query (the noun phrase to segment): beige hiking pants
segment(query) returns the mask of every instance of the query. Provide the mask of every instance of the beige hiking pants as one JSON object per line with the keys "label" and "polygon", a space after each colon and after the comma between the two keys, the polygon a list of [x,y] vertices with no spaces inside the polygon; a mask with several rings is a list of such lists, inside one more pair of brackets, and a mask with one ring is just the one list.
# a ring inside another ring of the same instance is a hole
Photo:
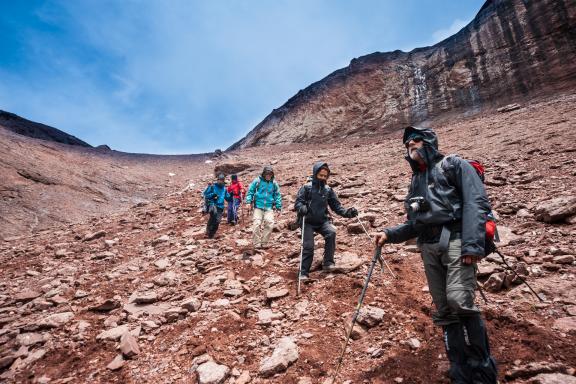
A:
{"label": "beige hiking pants", "polygon": [[258,247],[267,246],[268,241],[273,228],[274,222],[274,214],[273,210],[266,210],[255,208],[253,214],[253,241],[254,247]]}

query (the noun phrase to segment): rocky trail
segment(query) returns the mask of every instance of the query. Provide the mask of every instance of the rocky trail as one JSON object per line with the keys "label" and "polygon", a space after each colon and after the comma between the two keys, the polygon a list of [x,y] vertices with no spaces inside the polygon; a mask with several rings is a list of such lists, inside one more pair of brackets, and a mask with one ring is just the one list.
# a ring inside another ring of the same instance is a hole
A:
{"label": "rocky trail", "polygon": [[[403,202],[410,174],[397,131],[373,141],[347,141],[336,144],[252,148],[231,152],[209,166],[238,171],[242,181],[249,182],[263,163],[273,163],[286,209],[277,216],[272,248],[250,255],[251,232],[247,221],[235,227],[222,222],[216,240],[203,240],[205,218],[201,213],[201,189],[211,177],[203,160],[191,165],[190,178],[197,187],[191,191],[178,188],[158,199],[78,223],[58,227],[0,243],[0,382],[60,383],[329,383],[374,250],[357,221],[335,217],[337,229],[337,263],[341,273],[312,272],[315,282],[303,286],[301,297],[296,297],[296,280],[301,232],[288,230],[294,197],[316,158],[328,161],[334,171],[330,181],[345,207],[356,206],[370,231],[375,232],[404,220]],[[576,95],[570,94],[437,127],[441,151],[479,160],[487,166],[487,188],[499,221],[501,249],[509,264],[531,284],[545,302],[540,302],[503,265],[499,257],[492,255],[479,264],[479,274],[488,302],[476,297],[484,312],[502,383],[575,383],[576,353],[576,166],[573,128],[576,121]],[[414,244],[385,245],[383,255],[398,278],[377,266],[368,289],[365,306],[346,353],[338,383],[447,383],[447,362],[439,330],[430,321],[432,305],[418,251]],[[318,239],[315,261],[321,260],[322,240]]]}

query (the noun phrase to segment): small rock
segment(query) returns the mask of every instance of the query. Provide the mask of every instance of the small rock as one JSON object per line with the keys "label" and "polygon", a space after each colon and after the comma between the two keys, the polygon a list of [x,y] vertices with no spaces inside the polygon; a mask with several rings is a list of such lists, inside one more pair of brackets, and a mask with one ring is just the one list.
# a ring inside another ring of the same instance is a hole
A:
{"label": "small rock", "polygon": [[120,349],[124,357],[129,358],[139,354],[140,352],[139,346],[137,340],[130,332],[126,332],[121,335],[120,341]]}
{"label": "small rock", "polygon": [[95,232],[86,234],[83,239],[83,241],[90,241],[106,236],[106,232],[103,230]]}
{"label": "small rock", "polygon": [[112,370],[112,371],[117,370],[123,367],[125,360],[124,360],[122,355],[120,354],[116,356],[112,362],[107,365],[107,369]]}
{"label": "small rock", "polygon": [[276,289],[278,288],[271,288],[266,291],[266,298],[269,300],[277,299],[288,295],[289,291],[288,289],[284,288]]}
{"label": "small rock", "polygon": [[298,359],[299,355],[297,346],[289,336],[281,338],[271,356],[262,360],[259,372],[262,377],[269,377],[277,373],[285,371],[288,367]]}
{"label": "small rock", "polygon": [[64,313],[59,313],[51,315],[39,321],[39,326],[42,328],[57,328],[67,323],[74,318],[74,312],[62,312]]}
{"label": "small rock", "polygon": [[197,370],[199,384],[220,384],[224,382],[228,376],[230,372],[230,368],[224,365],[221,365],[213,361],[208,361],[198,366]]}
{"label": "small rock", "polygon": [[154,264],[159,270],[164,271],[170,264],[169,260],[166,258],[163,258],[156,260]]}
{"label": "small rock", "polygon": [[504,282],[505,277],[506,279],[506,273],[504,272],[499,272],[501,273],[496,273],[492,274],[486,282],[483,287],[488,291],[491,292],[498,292],[502,289]]}
{"label": "small rock", "polygon": [[564,255],[560,256],[557,256],[553,258],[553,262],[557,264],[561,264],[565,265],[567,264],[571,264],[575,261],[575,257],[572,255]]}
{"label": "small rock", "polygon": [[568,333],[572,331],[576,331],[576,317],[566,317],[562,318],[556,319],[553,325],[553,328]]}
{"label": "small rock", "polygon": [[364,325],[369,328],[371,328],[379,324],[383,319],[385,312],[383,309],[376,307],[370,306],[366,306],[361,309],[357,319],[360,324]]}
{"label": "small rock", "polygon": [[180,305],[189,312],[195,312],[199,310],[201,306],[201,301],[198,299],[194,297],[187,299]]}
{"label": "small rock", "polygon": [[169,236],[168,235],[164,235],[152,241],[152,245],[158,245],[158,244],[166,242],[170,240]]}
{"label": "small rock", "polygon": [[415,350],[421,347],[421,342],[416,338],[410,338],[407,342],[407,344],[410,348]]}
{"label": "small rock", "polygon": [[122,335],[129,332],[129,327],[125,324],[102,332],[95,338],[98,340],[110,340],[115,341],[121,338]]}
{"label": "small rock", "polygon": [[284,318],[284,314],[280,312],[275,313],[270,309],[263,309],[258,312],[258,320],[257,324],[266,325],[268,325],[272,323],[272,321],[277,320]]}
{"label": "small rock", "polygon": [[576,384],[576,377],[569,375],[561,373],[549,373],[545,374],[540,374],[530,379],[529,384]]}
{"label": "small rock", "polygon": [[90,311],[101,312],[107,312],[120,307],[122,305],[121,304],[118,300],[114,299],[106,299],[98,304],[89,308]]}
{"label": "small rock", "polygon": [[42,295],[42,293],[31,289],[26,288],[21,291],[14,296],[14,300],[17,302],[28,302]]}
{"label": "small rock", "polygon": [[45,340],[42,334],[36,333],[24,333],[17,335],[16,339],[19,345],[28,347],[37,344],[43,343]]}
{"label": "small rock", "polygon": [[158,299],[156,292],[152,291],[148,291],[150,292],[143,292],[141,293],[137,292],[133,294],[130,300],[130,302],[132,302],[138,304],[148,304],[155,303]]}

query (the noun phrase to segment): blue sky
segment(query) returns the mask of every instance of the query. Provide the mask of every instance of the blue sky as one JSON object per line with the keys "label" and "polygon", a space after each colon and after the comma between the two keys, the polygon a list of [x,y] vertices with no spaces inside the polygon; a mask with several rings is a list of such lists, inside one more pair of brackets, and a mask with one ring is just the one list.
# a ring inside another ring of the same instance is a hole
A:
{"label": "blue sky", "polygon": [[0,0],[0,109],[59,128],[93,145],[107,144],[114,149],[129,152],[172,154],[209,152],[219,148],[224,149],[245,135],[268,114],[306,86],[349,64],[352,58],[378,51],[405,50],[435,44],[459,30],[475,16],[484,1],[478,0],[249,0],[78,0],[56,1],[28,0]]}

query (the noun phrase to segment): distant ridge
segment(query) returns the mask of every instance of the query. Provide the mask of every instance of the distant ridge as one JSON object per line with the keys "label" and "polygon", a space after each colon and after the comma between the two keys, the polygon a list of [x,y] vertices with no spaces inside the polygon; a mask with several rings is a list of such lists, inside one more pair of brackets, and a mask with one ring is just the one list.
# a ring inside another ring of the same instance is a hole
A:
{"label": "distant ridge", "polygon": [[91,148],[91,145],[77,138],[58,129],[39,123],[28,120],[12,113],[0,110],[0,127],[20,135],[43,140],[78,146],[87,147]]}

